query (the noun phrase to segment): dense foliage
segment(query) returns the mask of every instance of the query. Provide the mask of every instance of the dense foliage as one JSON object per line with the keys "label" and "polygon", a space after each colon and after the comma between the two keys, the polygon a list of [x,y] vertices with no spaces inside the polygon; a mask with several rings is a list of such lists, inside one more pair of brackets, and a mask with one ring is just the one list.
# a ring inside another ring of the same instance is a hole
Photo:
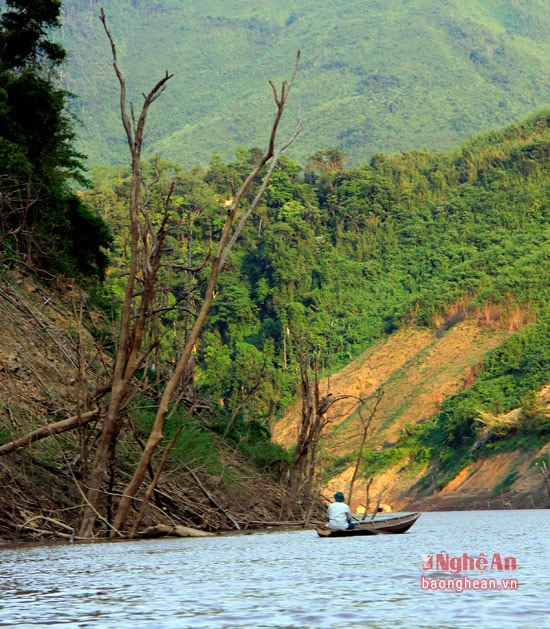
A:
{"label": "dense foliage", "polygon": [[304,131],[287,154],[300,163],[322,147],[337,148],[347,154],[348,164],[361,165],[377,152],[397,152],[424,147],[444,151],[476,133],[501,127],[548,104],[550,96],[550,0],[523,1],[483,0],[419,0],[314,2],[258,0],[252,3],[244,0],[156,0],[151,2],[84,0],[64,0],[62,41],[70,55],[64,77],[66,88],[80,96],[74,107],[81,122],[79,147],[96,163],[124,163],[126,152],[115,108],[105,107],[105,102],[117,102],[116,82],[111,72],[108,47],[97,16],[102,4],[119,46],[121,68],[137,89],[129,94],[136,104],[140,102],[139,86],[152,84],[167,70],[175,73],[169,92],[155,107],[155,119],[149,127],[146,149],[188,167],[207,163],[213,152],[230,161],[236,146],[264,146],[271,118],[263,105],[270,97],[269,81],[286,77],[299,48],[303,53],[294,100],[304,120]]}
{"label": "dense foliage", "polygon": [[107,261],[103,248],[109,245],[110,234],[105,223],[99,219],[71,188],[70,179],[82,182],[81,156],[75,152],[72,122],[66,110],[68,94],[59,88],[55,73],[65,56],[64,48],[49,39],[50,31],[59,26],[60,0],[6,0],[0,7],[0,146],[0,258],[17,258],[33,269],[49,269],[72,276],[76,274],[103,276]]}
{"label": "dense foliage", "polygon": [[[518,331],[481,369],[478,383],[471,390],[448,401],[433,430],[427,426],[421,451],[435,456],[471,445],[475,438],[474,419],[480,408],[502,413],[522,403],[550,377],[550,356],[539,348],[548,347],[550,227],[550,116],[545,111],[503,130],[475,137],[455,150],[443,153],[416,151],[394,156],[379,154],[363,167],[345,170],[338,151],[320,152],[310,159],[305,170],[288,158],[282,158],[267,190],[262,206],[251,220],[228,261],[197,356],[196,390],[218,410],[217,430],[223,432],[252,419],[269,426],[293,394],[297,349],[306,346],[327,370],[341,366],[381,336],[412,322],[443,331],[471,314],[493,323],[496,317]],[[168,241],[174,262],[199,267],[220,227],[224,205],[257,152],[241,149],[230,164],[214,156],[208,168],[186,172],[156,159],[148,168],[158,181],[175,177],[175,212]],[[163,281],[165,304],[172,306],[165,316],[171,327],[162,339],[162,351],[169,360],[187,325],[185,317],[200,298],[201,276],[170,268]],[[127,183],[124,171],[103,169],[95,174],[98,184],[89,198],[111,222],[118,235]],[[111,284],[116,295],[117,259],[114,255]],[[548,429],[541,423],[537,435]]]}

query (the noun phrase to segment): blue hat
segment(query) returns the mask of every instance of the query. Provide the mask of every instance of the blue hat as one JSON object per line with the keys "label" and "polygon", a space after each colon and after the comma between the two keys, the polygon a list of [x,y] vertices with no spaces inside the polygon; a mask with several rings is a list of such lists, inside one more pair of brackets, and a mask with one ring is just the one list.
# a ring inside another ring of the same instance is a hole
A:
{"label": "blue hat", "polygon": [[338,492],[334,494],[334,497],[335,501],[340,502],[344,502],[345,500],[344,494],[342,492]]}

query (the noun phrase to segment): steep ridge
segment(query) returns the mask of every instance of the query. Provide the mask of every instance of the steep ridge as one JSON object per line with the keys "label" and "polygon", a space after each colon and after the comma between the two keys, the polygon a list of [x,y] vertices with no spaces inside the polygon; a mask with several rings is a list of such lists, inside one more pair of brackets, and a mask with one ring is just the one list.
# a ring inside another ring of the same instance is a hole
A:
{"label": "steep ridge", "polygon": [[[499,346],[516,325],[510,321],[491,326],[481,318],[471,318],[458,323],[442,333],[432,330],[410,327],[402,329],[380,341],[341,371],[322,381],[321,390],[323,394],[366,396],[381,388],[384,393],[372,423],[368,447],[378,451],[395,444],[404,428],[425,421],[437,413],[446,398],[470,386],[475,378],[476,367],[487,353]],[[456,478],[437,491],[439,479],[426,464],[402,461],[375,476],[369,489],[371,500],[379,496],[395,509],[422,508],[433,510],[445,509],[527,507],[540,506],[546,499],[545,481],[539,471],[531,466],[532,460],[550,450],[548,445],[539,452],[510,452],[479,460],[462,470]],[[360,443],[360,424],[357,414],[350,413],[351,405],[344,400],[335,405],[322,444],[325,458],[342,462],[325,482],[324,489],[327,495],[337,490],[349,491],[355,461],[350,458]],[[274,434],[276,440],[288,447],[292,444],[298,429],[300,408],[295,404],[275,427]],[[365,503],[366,479],[358,479],[354,485],[352,507]],[[494,496],[505,484],[507,494]],[[542,400],[548,404],[548,396],[545,392]]]}

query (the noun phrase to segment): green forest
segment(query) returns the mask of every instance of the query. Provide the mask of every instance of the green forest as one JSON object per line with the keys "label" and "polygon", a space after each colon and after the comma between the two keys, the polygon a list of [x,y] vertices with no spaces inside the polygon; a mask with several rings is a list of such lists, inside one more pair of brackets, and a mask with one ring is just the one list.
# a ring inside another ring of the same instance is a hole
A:
{"label": "green forest", "polygon": [[[422,439],[427,439],[431,457],[445,457],[474,442],[474,418],[480,409],[497,413],[519,407],[550,378],[548,333],[550,296],[549,201],[550,113],[542,112],[502,130],[477,136],[450,152],[413,151],[397,155],[378,154],[360,168],[346,170],[338,151],[322,151],[310,158],[304,167],[284,157],[272,176],[262,204],[248,224],[223,273],[197,356],[196,391],[217,408],[222,431],[236,409],[241,409],[234,430],[248,417],[268,428],[296,395],[297,353],[303,347],[318,358],[325,372],[340,368],[382,336],[412,324],[445,330],[488,304],[504,314],[519,309],[523,314],[516,333],[484,364],[472,389],[448,401],[432,427],[423,427]],[[208,168],[181,172],[176,165],[154,161],[147,167],[161,169],[164,177],[175,177],[178,220],[193,218],[195,250],[181,253],[198,264],[215,233],[222,206],[246,172],[256,151],[241,149],[232,163],[214,156]],[[84,199],[107,218],[120,239],[124,235],[115,227],[124,214],[128,175],[123,169],[102,168],[95,173],[97,183]],[[117,275],[124,268],[115,248],[108,283],[109,301],[117,295]],[[169,299],[176,305],[189,294],[185,279],[173,277]],[[549,423],[535,418],[529,428],[536,435],[547,435]],[[163,341],[167,352],[172,352],[175,342],[168,331]],[[243,406],[242,397],[247,388],[253,388]],[[181,235],[173,231],[174,251]]]}
{"label": "green forest", "polygon": [[[104,450],[97,478],[91,464],[88,500],[92,503],[114,461],[125,474],[148,449],[152,434],[163,444],[170,461],[220,475],[227,451],[239,452],[260,472],[279,480],[299,463],[297,454],[271,442],[272,426],[302,393],[307,370],[326,375],[342,368],[379,339],[415,324],[441,333],[487,307],[517,320],[514,333],[479,366],[472,386],[445,401],[441,412],[427,422],[407,428],[396,443],[363,452],[361,472],[365,478],[407,455],[427,461],[441,470],[442,483],[475,457],[506,449],[533,449],[549,440],[550,420],[537,406],[536,394],[550,379],[550,111],[542,109],[497,130],[477,134],[448,150],[418,149],[395,153],[377,152],[359,165],[347,166],[347,153],[339,148],[318,148],[302,161],[254,147],[235,146],[231,159],[213,153],[206,164],[190,167],[140,153],[139,110],[131,109],[127,131],[133,166],[96,164],[87,171],[76,145],[75,126],[67,108],[72,96],[58,85],[57,76],[66,54],[62,46],[49,40],[50,29],[60,26],[60,2],[9,1],[0,21],[0,42],[3,51],[0,72],[0,269],[6,279],[11,268],[25,269],[49,284],[73,277],[103,318],[89,329],[102,355],[92,396],[98,407],[83,409],[93,417],[112,419],[112,435],[88,433],[85,444],[67,441],[68,450]],[[475,421],[480,411],[497,414],[522,407],[523,421],[507,431],[491,433],[474,449],[481,435]],[[233,247],[219,253],[217,246],[227,235],[228,217],[237,222],[253,209]],[[18,438],[11,409],[0,418],[0,446]],[[144,98],[145,103],[169,99],[172,78],[168,75]],[[276,101],[294,87],[293,79],[274,92]],[[117,98],[103,107],[115,117]],[[37,449],[37,459],[51,458],[51,451]],[[139,447],[128,445],[129,425]],[[204,312],[197,338],[192,336]],[[83,537],[92,531],[83,524]],[[160,115],[153,107],[150,120]],[[163,430],[156,429],[161,414]]]}

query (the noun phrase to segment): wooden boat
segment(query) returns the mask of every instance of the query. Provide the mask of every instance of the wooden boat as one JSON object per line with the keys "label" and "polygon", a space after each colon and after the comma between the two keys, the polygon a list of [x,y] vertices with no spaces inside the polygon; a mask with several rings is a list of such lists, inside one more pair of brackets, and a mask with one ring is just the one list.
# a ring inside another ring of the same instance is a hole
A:
{"label": "wooden boat", "polygon": [[419,517],[421,513],[383,513],[376,514],[374,518],[370,515],[363,519],[359,519],[359,516],[355,516],[353,521],[355,525],[354,529],[344,530],[336,530],[321,526],[316,527],[317,534],[321,537],[341,537],[384,534],[400,534],[405,532],[410,529]]}

